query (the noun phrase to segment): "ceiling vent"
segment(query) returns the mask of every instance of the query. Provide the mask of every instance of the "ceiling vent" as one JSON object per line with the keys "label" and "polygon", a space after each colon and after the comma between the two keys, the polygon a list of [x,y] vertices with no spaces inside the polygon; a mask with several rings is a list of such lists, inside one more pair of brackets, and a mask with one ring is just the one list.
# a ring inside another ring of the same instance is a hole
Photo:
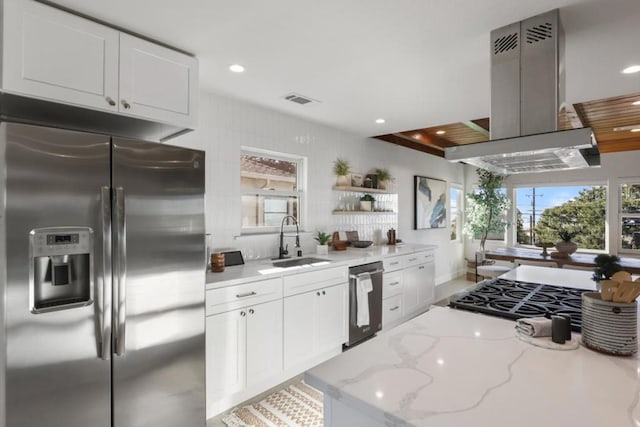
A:
{"label": "ceiling vent", "polygon": [[303,105],[310,103],[316,102],[320,102],[311,98],[295,93],[290,93],[284,97],[284,99],[298,104]]}

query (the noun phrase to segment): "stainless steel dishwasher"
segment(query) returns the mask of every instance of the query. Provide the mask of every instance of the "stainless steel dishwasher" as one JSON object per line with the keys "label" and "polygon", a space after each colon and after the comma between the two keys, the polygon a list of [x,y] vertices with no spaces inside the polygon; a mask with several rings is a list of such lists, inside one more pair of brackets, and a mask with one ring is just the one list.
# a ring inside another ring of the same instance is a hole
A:
{"label": "stainless steel dishwasher", "polygon": [[[348,341],[345,345],[346,348],[357,344],[375,335],[382,328],[382,298],[383,276],[383,267],[382,262],[375,262],[352,267],[349,270],[349,336]],[[368,321],[363,322],[362,317],[360,320],[360,325],[358,325],[358,292],[359,282],[371,278],[371,290],[367,292],[360,290],[365,295],[359,299],[368,301]]]}

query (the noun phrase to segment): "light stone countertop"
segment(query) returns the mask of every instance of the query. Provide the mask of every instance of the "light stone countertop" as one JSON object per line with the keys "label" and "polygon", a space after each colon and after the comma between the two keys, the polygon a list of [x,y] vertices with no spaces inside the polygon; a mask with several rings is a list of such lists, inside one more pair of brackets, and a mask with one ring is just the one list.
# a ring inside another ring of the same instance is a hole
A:
{"label": "light stone countertop", "polygon": [[[306,381],[335,399],[385,425],[403,426],[454,427],[468,426],[481,427],[561,427],[570,426],[593,427],[640,427],[640,358],[636,357],[621,357],[607,356],[582,347],[572,351],[555,351],[529,345],[514,336],[514,321],[464,311],[434,306],[427,312],[308,371]],[[586,288],[583,278],[589,276],[589,272],[560,273],[561,269],[552,269],[563,277],[550,279],[564,281],[571,276],[578,281],[569,285]],[[536,271],[528,267],[512,274],[528,278]]]}
{"label": "light stone countertop", "polygon": [[284,268],[278,268],[271,265],[274,261],[267,259],[255,260],[242,265],[227,267],[220,273],[206,272],[206,290],[240,284],[242,283],[310,271],[343,265],[352,266],[379,261],[386,257],[409,254],[421,251],[436,249],[436,245],[410,244],[406,243],[401,245],[375,245],[368,248],[349,248],[344,251],[338,251],[330,250],[328,255],[320,255],[313,253],[303,254],[303,258],[310,257],[329,260],[329,263],[323,263],[312,266],[307,266]]}

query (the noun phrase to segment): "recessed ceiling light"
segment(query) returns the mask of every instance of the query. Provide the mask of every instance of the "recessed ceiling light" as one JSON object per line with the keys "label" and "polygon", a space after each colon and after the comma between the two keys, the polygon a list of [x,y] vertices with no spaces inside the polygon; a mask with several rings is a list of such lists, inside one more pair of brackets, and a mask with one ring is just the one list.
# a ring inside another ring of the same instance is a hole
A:
{"label": "recessed ceiling light", "polygon": [[374,121],[378,124],[383,124],[385,123],[385,119],[381,118],[379,118]]}
{"label": "recessed ceiling light", "polygon": [[442,135],[446,133],[446,131],[442,130],[438,130],[436,133],[436,134],[441,135]]}
{"label": "recessed ceiling light", "polygon": [[631,132],[640,132],[640,128],[633,128],[635,129],[631,129]]}
{"label": "recessed ceiling light", "polygon": [[421,139],[421,134],[417,133],[412,136],[415,139]]}
{"label": "recessed ceiling light", "polygon": [[640,72],[640,65],[632,65],[622,70],[622,73],[626,74],[630,74]]}
{"label": "recessed ceiling light", "polygon": [[640,105],[640,100],[633,102],[632,105]]}
{"label": "recessed ceiling light", "polygon": [[230,71],[237,73],[241,73],[245,71],[245,70],[244,66],[238,64],[234,64],[230,66],[229,67]]}

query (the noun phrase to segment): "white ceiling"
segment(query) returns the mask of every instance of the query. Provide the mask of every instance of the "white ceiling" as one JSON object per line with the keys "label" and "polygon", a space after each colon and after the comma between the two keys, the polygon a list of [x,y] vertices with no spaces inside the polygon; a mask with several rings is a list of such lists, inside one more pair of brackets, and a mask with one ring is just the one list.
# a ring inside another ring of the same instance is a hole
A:
{"label": "white ceiling", "polygon": [[[426,127],[489,116],[489,32],[493,29],[559,7],[566,35],[567,101],[575,103],[640,91],[640,74],[622,75],[619,70],[631,64],[640,64],[640,0],[258,0],[54,0],[58,4],[193,53],[199,58],[201,86],[203,90],[224,94],[367,136]],[[296,92],[322,102],[302,106],[283,100],[283,95]],[[246,73],[238,74],[229,73],[228,66],[235,63],[245,65]],[[388,121],[382,126],[373,121],[380,116]]]}

